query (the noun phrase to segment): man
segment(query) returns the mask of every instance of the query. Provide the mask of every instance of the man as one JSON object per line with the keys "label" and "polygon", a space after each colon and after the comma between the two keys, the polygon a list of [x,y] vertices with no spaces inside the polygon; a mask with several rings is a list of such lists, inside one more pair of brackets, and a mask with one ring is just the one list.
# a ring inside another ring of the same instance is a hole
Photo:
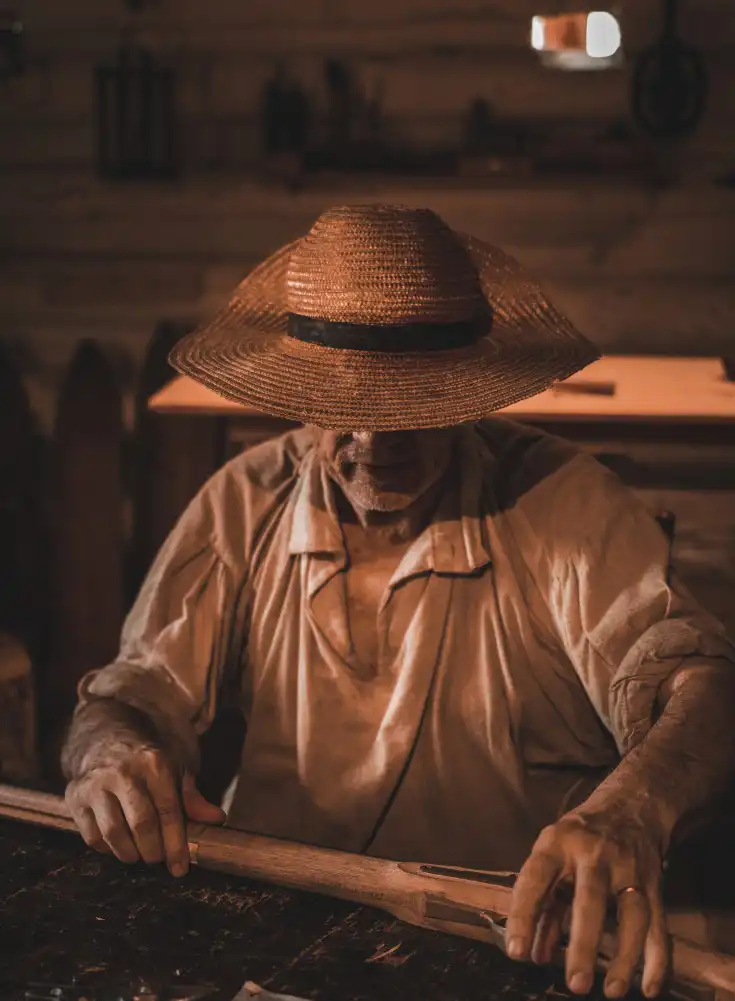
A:
{"label": "man", "polygon": [[234,693],[248,722],[241,767],[225,803],[229,825],[376,856],[521,870],[508,927],[510,956],[547,961],[559,935],[564,887],[574,889],[566,980],[576,994],[589,990],[606,907],[617,904],[620,944],[604,984],[609,998],[624,995],[642,958],[644,993],[655,996],[665,977],[668,947],[660,891],[662,865],[673,834],[728,787],[735,758],[735,651],[721,629],[667,573],[667,541],[653,519],[611,473],[561,440],[489,414],[573,374],[598,353],[552,306],[515,261],[481,242],[456,235],[431,211],[367,205],[327,211],[306,237],[278,251],[247,278],[215,321],[176,346],[173,365],[223,395],[308,425],[231,461],[195,497],[156,559],[125,627],[119,659],[85,678],[64,755],[69,805],[87,843],[127,861],[165,861],[178,876],[189,864],[182,818],[221,823],[225,815],[196,792],[197,744],[226,698]]}

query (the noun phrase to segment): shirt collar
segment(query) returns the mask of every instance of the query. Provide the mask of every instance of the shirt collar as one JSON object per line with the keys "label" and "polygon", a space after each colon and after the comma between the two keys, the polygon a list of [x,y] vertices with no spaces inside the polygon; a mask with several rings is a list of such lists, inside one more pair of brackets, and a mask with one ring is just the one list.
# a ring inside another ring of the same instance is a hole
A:
{"label": "shirt collar", "polygon": [[340,555],[346,559],[345,545],[334,500],[333,486],[316,447],[312,447],[304,458],[292,497],[292,518],[289,548],[290,554],[315,553]]}
{"label": "shirt collar", "polygon": [[[488,470],[488,454],[472,425],[461,428],[459,446],[455,455],[459,476],[453,476],[430,523],[406,553],[394,580],[431,570],[440,574],[474,574],[491,562],[484,530],[482,507],[483,484]],[[331,554],[346,563],[347,554],[334,499],[334,485],[316,448],[312,448],[304,458],[292,499],[292,519],[289,546],[290,554]]]}

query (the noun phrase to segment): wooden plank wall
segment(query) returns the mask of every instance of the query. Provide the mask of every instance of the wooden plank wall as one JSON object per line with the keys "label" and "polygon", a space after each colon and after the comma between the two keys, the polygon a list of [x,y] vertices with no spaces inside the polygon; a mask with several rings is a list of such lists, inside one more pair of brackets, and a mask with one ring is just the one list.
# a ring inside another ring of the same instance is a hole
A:
{"label": "wooden plank wall", "polygon": [[[392,201],[431,206],[451,224],[506,247],[541,278],[578,326],[607,352],[721,354],[732,350],[735,192],[731,182],[735,155],[735,25],[731,0],[706,0],[680,5],[681,37],[703,51],[712,83],[705,118],[695,135],[656,147],[655,154],[673,183],[666,186],[618,177],[587,182],[550,176],[508,178],[501,186],[465,178],[447,186],[420,178],[328,177],[321,187],[285,191],[263,164],[260,108],[264,85],[282,60],[314,98],[317,117],[325,114],[324,59],[341,58],[351,66],[363,93],[381,92],[387,135],[419,148],[457,143],[469,102],[484,97],[502,118],[565,120],[604,129],[614,117],[630,121],[630,82],[635,56],[660,37],[661,0],[623,0],[613,6],[622,19],[627,63],[619,71],[579,74],[545,70],[529,47],[530,18],[545,6],[528,0],[380,0],[375,1],[217,0],[202,18],[199,0],[147,5],[136,19],[126,15],[125,4],[72,0],[63,4],[25,5],[28,63],[25,74],[5,82],[0,123],[13,141],[0,144],[3,184],[0,188],[0,334],[22,338],[47,363],[86,333],[140,357],[159,317],[210,317],[251,267],[280,244],[303,234],[323,208],[337,201]],[[179,113],[184,174],[177,185],[109,185],[95,178],[93,69],[113,57],[125,24],[137,20],[180,74]]]}
{"label": "wooden plank wall", "polygon": [[[328,56],[348,60],[366,94],[381,93],[385,118],[392,132],[420,142],[441,142],[460,134],[462,114],[475,96],[487,98],[501,115],[558,115],[574,119],[628,112],[632,58],[661,37],[661,0],[623,0],[611,6],[621,20],[628,66],[616,72],[582,74],[551,72],[543,68],[529,46],[531,16],[549,11],[549,5],[527,0],[453,0],[374,0],[310,1],[307,5],[296,0],[217,0],[202,18],[200,0],[178,0],[170,4],[153,4],[137,19],[184,78],[179,102],[186,159],[197,166],[237,165],[251,161],[261,138],[258,108],[264,86],[279,61],[286,61],[297,79],[313,94],[320,112],[325,102],[323,60]],[[95,63],[111,57],[126,21],[124,4],[102,5],[96,0],[71,0],[64,4],[38,4],[26,14],[30,66],[23,78],[11,82],[0,110],[0,119],[13,129],[14,141],[0,148],[0,162],[11,167],[53,162],[66,166],[87,165],[94,150],[91,75]],[[680,6],[678,22],[684,40],[704,52],[712,82],[707,121],[695,144],[671,152],[693,162],[726,162],[732,152],[733,62],[735,27],[730,0],[700,0]]]}

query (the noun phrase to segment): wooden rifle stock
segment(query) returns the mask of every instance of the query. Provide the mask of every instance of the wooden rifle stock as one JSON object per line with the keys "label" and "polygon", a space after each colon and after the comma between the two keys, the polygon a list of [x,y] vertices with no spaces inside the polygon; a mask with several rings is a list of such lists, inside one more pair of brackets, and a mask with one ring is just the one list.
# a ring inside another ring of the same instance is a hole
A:
{"label": "wooden rifle stock", "polygon": [[[508,914],[514,875],[426,864],[396,862],[262,836],[233,829],[190,824],[187,832],[191,861],[197,865],[298,890],[314,892],[381,909],[411,924],[502,946],[502,929],[490,919],[502,919]],[[735,957],[720,953],[674,935],[672,941],[672,993],[685,998],[702,997],[696,987],[735,993]],[[78,831],[63,798],[54,795],[0,784],[0,817],[68,831]],[[615,950],[614,935],[605,934],[601,946],[600,965],[603,969]]]}
{"label": "wooden rifle stock", "polygon": [[[449,885],[451,901],[461,907],[486,909],[506,915],[512,888],[460,878],[450,879],[435,877],[423,871],[434,867],[395,862],[257,835],[229,828],[190,824],[187,833],[191,861],[201,867],[259,880],[289,888],[314,892],[382,909],[407,922],[440,929],[445,923],[424,916],[426,894],[442,896]],[[78,831],[64,799],[55,795],[0,784],[0,816],[38,825],[69,831]],[[458,874],[468,871],[456,868]]]}

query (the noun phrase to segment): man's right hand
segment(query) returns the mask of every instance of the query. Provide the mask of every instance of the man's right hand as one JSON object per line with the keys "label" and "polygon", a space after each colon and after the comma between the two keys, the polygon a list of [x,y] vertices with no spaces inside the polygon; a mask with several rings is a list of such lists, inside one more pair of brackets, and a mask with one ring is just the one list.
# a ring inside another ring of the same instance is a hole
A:
{"label": "man's right hand", "polygon": [[126,741],[113,755],[108,748],[103,761],[99,761],[69,783],[66,792],[66,801],[85,842],[98,851],[111,852],[123,862],[132,863],[141,860],[150,863],[165,862],[173,876],[182,876],[188,871],[190,859],[186,834],[186,819],[201,823],[216,824],[224,822],[225,813],[205,799],[196,788],[193,778],[188,773],[180,784],[177,772],[165,754],[149,744],[131,745]]}

